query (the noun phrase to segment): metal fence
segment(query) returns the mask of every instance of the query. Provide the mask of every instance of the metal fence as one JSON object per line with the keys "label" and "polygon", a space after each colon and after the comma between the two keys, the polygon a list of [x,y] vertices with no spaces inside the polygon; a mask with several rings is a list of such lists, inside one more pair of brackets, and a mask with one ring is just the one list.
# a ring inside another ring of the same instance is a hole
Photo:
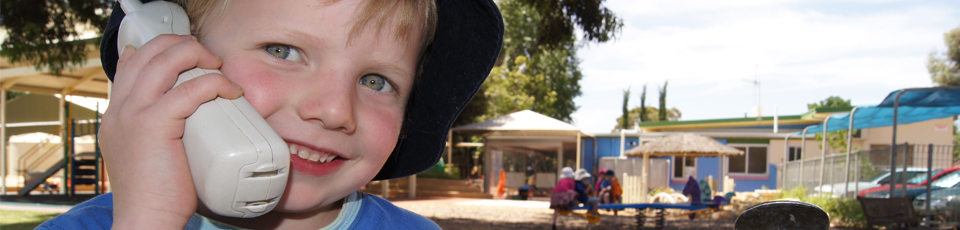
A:
{"label": "metal fence", "polygon": [[[892,147],[857,151],[850,154],[843,153],[829,154],[825,157],[788,162],[780,165],[778,172],[780,176],[778,183],[779,188],[785,191],[793,189],[801,185],[807,189],[808,194],[823,194],[828,192],[837,197],[855,198],[858,191],[895,182],[894,190],[882,189],[880,197],[899,196],[908,196],[912,198],[914,209],[926,224],[960,226],[960,177],[959,173],[945,174],[926,186],[902,186],[913,176],[926,176],[928,168],[932,171],[954,167],[953,153],[958,151],[959,146],[945,145],[914,145],[906,144],[896,146],[895,159],[891,159]],[[894,166],[897,173],[889,173]]]}
{"label": "metal fence", "polygon": [[[865,184],[889,172],[891,167],[891,146],[882,148],[856,151],[850,154],[844,153],[828,153],[826,157],[820,157],[794,161],[779,165],[778,170],[780,177],[777,186],[783,190],[790,190],[802,185],[810,193],[837,191],[832,195],[854,198],[857,191],[873,187]],[[952,166],[952,154],[955,146],[947,145],[918,145],[908,144],[897,146],[897,158],[893,163],[901,173],[903,167],[941,169]],[[895,180],[899,183],[906,181],[911,174],[906,177],[899,173],[892,176],[900,176]]]}

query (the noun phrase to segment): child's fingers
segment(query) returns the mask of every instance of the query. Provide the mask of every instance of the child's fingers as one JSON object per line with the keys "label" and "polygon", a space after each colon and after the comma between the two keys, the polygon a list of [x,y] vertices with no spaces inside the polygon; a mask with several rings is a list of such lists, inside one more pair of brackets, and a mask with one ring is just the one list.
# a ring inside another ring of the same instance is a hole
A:
{"label": "child's fingers", "polygon": [[175,44],[191,39],[193,36],[185,36],[170,34],[163,34],[152,39],[140,47],[132,50],[124,48],[122,55],[130,55],[125,58],[121,57],[118,61],[117,70],[114,78],[113,93],[113,97],[125,98],[131,91],[136,81],[138,80],[144,66],[156,55],[162,52]]}
{"label": "child's fingers", "polygon": [[162,95],[172,88],[177,81],[177,76],[182,72],[196,67],[208,69],[218,69],[221,63],[220,59],[215,56],[199,43],[195,40],[184,40],[155,55],[142,69],[139,78],[133,87],[135,94],[143,99],[151,100]]}
{"label": "child's fingers", "polygon": [[161,97],[152,109],[158,111],[164,111],[171,114],[175,118],[185,118],[191,115],[202,103],[221,97],[229,99],[235,99],[241,97],[243,92],[241,88],[222,75],[213,73],[215,74],[207,74],[182,83],[171,89]]}

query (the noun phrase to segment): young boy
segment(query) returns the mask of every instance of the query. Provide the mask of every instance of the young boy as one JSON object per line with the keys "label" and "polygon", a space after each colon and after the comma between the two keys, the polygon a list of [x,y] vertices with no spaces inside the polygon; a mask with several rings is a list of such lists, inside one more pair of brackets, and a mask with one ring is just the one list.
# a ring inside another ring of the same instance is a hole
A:
{"label": "young boy", "polygon": [[[212,228],[293,229],[421,229],[438,227],[428,219],[397,207],[380,198],[356,191],[369,181],[405,177],[428,169],[438,161],[451,122],[481,85],[496,59],[502,42],[503,24],[496,6],[490,1],[374,0],[300,0],[278,1],[256,0],[181,1],[190,16],[195,36],[160,35],[137,49],[129,46],[116,58],[116,28],[123,13],[116,6],[102,44],[103,66],[114,82],[110,106],[103,118],[99,139],[110,178],[113,193],[97,197],[38,227],[42,229],[79,228],[155,229]],[[233,99],[243,95],[289,146],[291,153],[291,172],[283,194],[275,210],[260,217],[245,219],[219,216],[205,209],[197,200],[182,143],[184,120],[202,103],[218,97]],[[207,74],[173,87],[179,73],[195,67],[221,70],[223,75]]]}

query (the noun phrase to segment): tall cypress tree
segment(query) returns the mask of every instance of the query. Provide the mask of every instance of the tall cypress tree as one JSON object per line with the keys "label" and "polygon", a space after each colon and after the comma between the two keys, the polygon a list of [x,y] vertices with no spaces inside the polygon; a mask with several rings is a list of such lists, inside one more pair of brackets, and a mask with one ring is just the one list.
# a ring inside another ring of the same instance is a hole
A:
{"label": "tall cypress tree", "polygon": [[662,88],[660,88],[659,107],[659,111],[658,116],[660,121],[665,121],[669,119],[667,119],[667,115],[666,98],[666,90],[668,82],[666,80]]}
{"label": "tall cypress tree", "polygon": [[644,84],[640,99],[641,101],[640,112],[639,117],[641,122],[651,121],[647,113],[647,109],[645,103],[647,84]]}
{"label": "tall cypress tree", "polygon": [[620,122],[620,126],[621,130],[623,130],[628,129],[629,123],[629,116],[628,101],[630,94],[630,90],[628,87],[628,89],[624,91],[624,95],[622,109],[622,117]]}

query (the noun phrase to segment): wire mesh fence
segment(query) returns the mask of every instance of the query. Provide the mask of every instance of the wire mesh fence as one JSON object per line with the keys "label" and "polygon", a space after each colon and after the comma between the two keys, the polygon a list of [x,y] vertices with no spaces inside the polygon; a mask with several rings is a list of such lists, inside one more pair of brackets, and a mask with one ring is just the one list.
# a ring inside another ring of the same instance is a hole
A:
{"label": "wire mesh fence", "polygon": [[[827,195],[838,197],[854,198],[858,195],[864,195],[868,197],[883,198],[904,196],[912,199],[914,210],[922,221],[933,226],[960,226],[960,169],[955,163],[954,153],[960,153],[960,146],[927,144],[921,145],[906,144],[881,148],[857,151],[852,153],[828,153],[826,157],[822,157],[793,161],[781,164],[778,170],[779,175],[778,186],[784,191],[794,189],[801,185],[806,189],[808,194]],[[895,173],[891,173],[891,169],[895,169]]]}
{"label": "wire mesh fence", "polygon": [[[927,168],[936,169],[942,169],[952,166],[954,146],[948,145],[908,145],[897,145],[895,152],[896,159],[890,159],[893,153],[892,146],[874,149],[856,151],[850,154],[844,153],[828,153],[826,157],[820,157],[793,161],[781,164],[777,171],[781,176],[778,186],[784,190],[790,190],[802,185],[810,193],[829,193],[834,196],[842,196],[853,198],[859,191],[891,183],[891,181],[901,184],[912,178],[925,173]],[[891,161],[897,169],[897,173],[889,173],[891,168]]]}

